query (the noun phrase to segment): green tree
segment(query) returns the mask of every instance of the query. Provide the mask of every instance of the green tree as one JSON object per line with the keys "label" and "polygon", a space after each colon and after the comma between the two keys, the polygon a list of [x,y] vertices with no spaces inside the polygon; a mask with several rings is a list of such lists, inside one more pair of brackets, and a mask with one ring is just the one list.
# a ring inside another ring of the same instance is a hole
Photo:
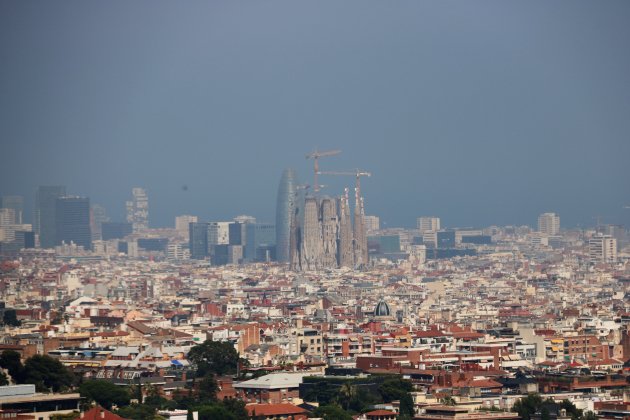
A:
{"label": "green tree", "polygon": [[572,419],[577,420],[581,419],[583,415],[583,410],[578,409],[572,402],[566,399],[559,404],[559,408],[561,409],[565,409],[568,415],[570,415]]}
{"label": "green tree", "polygon": [[548,407],[547,406],[543,406],[540,411],[541,413],[541,420],[550,420],[551,418],[550,412]]}
{"label": "green tree", "polygon": [[3,325],[14,326],[19,326],[21,325],[21,321],[17,319],[16,309],[6,309],[4,312],[2,322]]}
{"label": "green tree", "polygon": [[6,369],[11,377],[15,383],[23,383],[24,375],[24,367],[21,362],[21,358],[20,354],[15,351],[11,350],[4,350],[0,356],[0,367]]}
{"label": "green tree", "polygon": [[349,404],[356,398],[357,392],[356,386],[349,382],[345,382],[339,389],[339,399],[342,407],[346,410],[349,408]]}
{"label": "green tree", "polygon": [[371,392],[364,386],[356,385],[354,386],[355,390],[354,395],[350,401],[348,407],[350,411],[359,412],[364,412],[373,405],[382,402],[382,400],[379,394]]}
{"label": "green tree", "polygon": [[76,419],[80,417],[80,413],[76,411],[73,411],[73,412],[65,414],[54,414],[50,416],[50,420],[72,420]]}
{"label": "green tree", "polygon": [[513,412],[517,412],[522,420],[530,420],[531,416],[536,413],[543,403],[543,399],[536,393],[530,393],[528,396],[517,401],[514,405],[512,409]]}
{"label": "green tree", "polygon": [[409,392],[413,390],[413,386],[411,382],[407,380],[400,378],[390,378],[392,379],[387,379],[377,388],[382,397],[385,402],[390,402],[396,400],[400,400],[404,394]]}
{"label": "green tree", "polygon": [[188,360],[192,362],[196,367],[197,371],[197,377],[203,377],[210,373],[218,375],[231,374],[236,373],[239,357],[238,353],[230,342],[221,342],[206,340],[205,342],[192,348],[188,355]]}
{"label": "green tree", "polygon": [[203,402],[216,400],[216,395],[219,389],[216,381],[214,375],[208,373],[199,383],[199,400]]}
{"label": "green tree", "polygon": [[198,414],[200,420],[213,420],[217,419],[234,420],[241,420],[236,414],[231,412],[228,407],[220,403],[213,403],[211,404],[205,404],[201,406],[197,407]]}
{"label": "green tree", "polygon": [[407,418],[411,418],[415,415],[414,402],[411,394],[407,391],[400,400],[400,409],[399,409],[401,416],[407,416]]}
{"label": "green tree", "polygon": [[245,402],[239,399],[233,398],[225,398],[222,402],[223,406],[238,419],[248,419],[249,417],[248,411],[245,407]]}
{"label": "green tree", "polygon": [[313,387],[308,388],[304,396],[305,401],[317,402],[321,405],[325,405],[333,403],[338,397],[338,387],[331,386],[325,381],[316,381]]}
{"label": "green tree", "polygon": [[38,391],[43,392],[50,390],[57,392],[72,385],[74,378],[71,372],[58,360],[46,355],[36,355],[26,360],[24,367],[24,383],[35,384]]}
{"label": "green tree", "polygon": [[177,401],[169,400],[165,398],[160,394],[158,389],[154,386],[148,386],[147,390],[147,394],[144,398],[143,404],[147,405],[155,409],[162,410],[172,410],[177,408]]}
{"label": "green tree", "polygon": [[593,411],[587,411],[582,415],[581,419],[584,420],[597,420],[598,417],[596,415]]}
{"label": "green tree", "polygon": [[116,415],[117,414],[122,417],[127,419],[140,420],[157,420],[161,419],[156,413],[156,409],[148,405],[144,404],[132,404],[121,408],[116,411]]}
{"label": "green tree", "polygon": [[344,410],[337,404],[330,404],[328,405],[324,405],[317,408],[313,411],[313,415],[323,418],[325,420],[352,420],[352,416]]}
{"label": "green tree", "polygon": [[89,401],[94,401],[98,404],[110,410],[114,404],[120,407],[129,405],[130,401],[130,397],[129,388],[118,386],[106,380],[90,380],[81,384],[79,388],[79,392],[81,396]]}
{"label": "green tree", "polygon": [[9,385],[9,380],[7,376],[4,372],[0,371],[0,386],[4,386]]}
{"label": "green tree", "polygon": [[447,406],[455,406],[456,404],[456,403],[455,399],[451,396],[448,396],[440,399],[440,403]]}

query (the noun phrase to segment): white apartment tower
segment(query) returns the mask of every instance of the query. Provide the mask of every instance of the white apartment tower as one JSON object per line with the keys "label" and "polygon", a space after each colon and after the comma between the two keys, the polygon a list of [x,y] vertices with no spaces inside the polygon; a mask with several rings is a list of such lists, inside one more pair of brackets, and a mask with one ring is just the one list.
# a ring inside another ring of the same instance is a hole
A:
{"label": "white apartment tower", "polygon": [[210,222],[208,228],[208,245],[224,245],[229,244],[229,224],[232,222]]}
{"label": "white apartment tower", "polygon": [[181,216],[176,216],[175,221],[175,228],[178,233],[178,235],[184,238],[189,239],[189,224],[198,222],[197,216],[187,215],[179,215]]}
{"label": "white apartment tower", "polygon": [[379,230],[380,228],[380,220],[378,216],[369,215],[365,215],[363,218],[366,231],[369,232],[374,232]]}
{"label": "white apartment tower", "polygon": [[436,217],[418,217],[417,220],[417,228],[421,233],[428,232],[436,232],[440,230],[440,218]]}
{"label": "white apartment tower", "polygon": [[602,236],[595,236],[589,240],[589,258],[590,262],[595,263],[603,262],[606,263],[614,263],[617,259],[617,244],[616,239],[610,236],[600,235]]}
{"label": "white apartment tower", "polygon": [[543,213],[538,218],[538,232],[545,234],[549,236],[558,235],[560,228],[560,218],[557,214],[553,213]]}
{"label": "white apartment tower", "polygon": [[126,202],[127,214],[127,222],[132,224],[133,231],[134,233],[147,230],[149,226],[148,221],[148,196],[145,189],[136,187],[132,189],[133,200]]}

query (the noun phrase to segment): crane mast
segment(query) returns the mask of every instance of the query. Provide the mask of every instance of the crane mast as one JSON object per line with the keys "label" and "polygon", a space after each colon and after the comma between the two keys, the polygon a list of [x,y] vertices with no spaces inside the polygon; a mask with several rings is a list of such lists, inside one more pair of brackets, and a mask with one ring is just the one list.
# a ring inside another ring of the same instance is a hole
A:
{"label": "crane mast", "polygon": [[315,193],[319,192],[320,186],[318,180],[318,175],[320,174],[319,165],[319,158],[335,156],[340,154],[342,150],[336,150],[320,151],[316,150],[306,155],[306,159],[312,159],[314,164],[314,179],[313,188]]}

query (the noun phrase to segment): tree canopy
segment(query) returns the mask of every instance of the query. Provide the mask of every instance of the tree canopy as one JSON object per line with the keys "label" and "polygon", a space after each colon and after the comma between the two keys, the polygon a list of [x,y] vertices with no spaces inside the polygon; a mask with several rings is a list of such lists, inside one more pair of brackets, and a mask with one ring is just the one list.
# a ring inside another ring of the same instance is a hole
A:
{"label": "tree canopy", "polygon": [[21,357],[19,353],[13,350],[4,350],[0,356],[0,367],[6,369],[11,377],[15,383],[22,383],[24,372],[24,368],[21,362]]}
{"label": "tree canopy", "polygon": [[40,392],[46,392],[52,390],[54,393],[67,388],[73,384],[74,378],[73,374],[59,361],[47,355],[36,355],[26,360],[25,364],[22,365],[19,353],[12,350],[4,350],[0,356],[0,367],[6,369],[15,383],[20,384],[36,384],[36,389]]}
{"label": "tree canopy", "polygon": [[46,391],[51,390],[55,393],[71,386],[74,380],[73,374],[58,360],[46,355],[35,355],[28,359],[24,365],[24,376],[23,383],[35,384],[38,391]]}
{"label": "tree canopy", "polygon": [[232,344],[228,342],[221,342],[206,340],[205,342],[192,348],[188,354],[188,358],[196,367],[198,377],[203,377],[210,373],[218,375],[231,374],[235,373],[237,369],[239,359],[239,355]]}
{"label": "tree canopy", "polygon": [[325,420],[352,420],[352,416],[341,408],[338,404],[330,404],[328,405],[324,405],[317,408],[313,411],[313,415],[323,418]]}
{"label": "tree canopy", "polygon": [[6,309],[4,312],[2,320],[2,325],[15,326],[19,326],[21,325],[21,321],[17,319],[16,309]]}
{"label": "tree canopy", "polygon": [[79,392],[81,396],[89,401],[94,401],[98,404],[106,408],[111,410],[112,405],[123,406],[128,405],[130,401],[130,394],[128,388],[119,386],[105,380],[90,380],[81,384],[79,388]]}

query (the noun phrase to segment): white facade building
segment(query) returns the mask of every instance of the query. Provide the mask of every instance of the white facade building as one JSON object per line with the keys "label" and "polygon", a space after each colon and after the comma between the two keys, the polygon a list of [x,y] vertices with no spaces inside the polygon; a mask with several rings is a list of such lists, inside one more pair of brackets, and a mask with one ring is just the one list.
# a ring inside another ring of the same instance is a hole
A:
{"label": "white facade building", "polygon": [[175,221],[175,228],[179,235],[187,240],[189,239],[189,223],[198,223],[198,217],[190,215],[182,215],[180,216],[176,216]]}
{"label": "white facade building", "polygon": [[417,226],[418,230],[422,233],[429,231],[437,232],[441,229],[440,222],[440,218],[436,217],[418,217],[417,220]]}
{"label": "white facade building", "polygon": [[589,258],[592,263],[596,263],[600,262],[611,263],[616,262],[617,258],[617,243],[615,238],[608,236],[595,236],[589,240]]}
{"label": "white facade building", "polygon": [[148,217],[149,217],[148,202],[148,196],[145,189],[136,187],[132,189],[133,200],[126,202],[127,214],[127,222],[132,224],[133,232],[141,232],[147,230],[149,226]]}
{"label": "white facade building", "polygon": [[545,234],[549,236],[557,235],[560,230],[560,218],[557,214],[553,213],[543,213],[538,218],[538,232]]}
{"label": "white facade building", "polygon": [[229,243],[229,224],[232,222],[210,222],[208,228],[208,245],[223,245]]}
{"label": "white facade building", "polygon": [[367,232],[375,232],[379,230],[380,228],[380,220],[378,216],[369,215],[365,215],[364,218],[364,225]]}

